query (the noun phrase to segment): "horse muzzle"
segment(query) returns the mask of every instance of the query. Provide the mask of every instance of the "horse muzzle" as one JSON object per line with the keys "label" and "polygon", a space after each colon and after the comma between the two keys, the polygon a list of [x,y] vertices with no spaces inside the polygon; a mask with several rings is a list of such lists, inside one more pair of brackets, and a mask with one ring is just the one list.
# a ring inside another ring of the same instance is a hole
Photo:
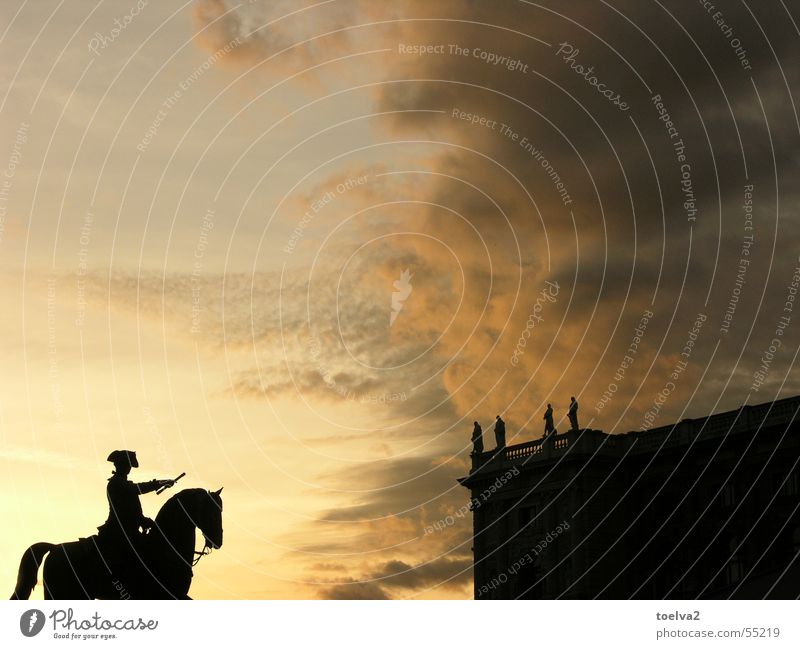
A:
{"label": "horse muzzle", "polygon": [[213,549],[217,549],[221,548],[223,541],[223,537],[222,532],[220,532],[218,538],[212,538],[207,535],[204,535],[206,544]]}

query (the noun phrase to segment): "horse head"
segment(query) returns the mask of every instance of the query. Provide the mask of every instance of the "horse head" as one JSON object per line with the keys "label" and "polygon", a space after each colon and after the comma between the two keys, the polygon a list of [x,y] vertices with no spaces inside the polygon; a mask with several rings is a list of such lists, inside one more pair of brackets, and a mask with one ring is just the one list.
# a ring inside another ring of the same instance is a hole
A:
{"label": "horse head", "polygon": [[203,525],[198,525],[204,535],[205,540],[208,545],[215,549],[219,549],[222,545],[223,539],[222,516],[223,505],[221,494],[223,487],[214,492],[206,491],[207,498],[204,502],[205,516],[204,520],[202,521]]}
{"label": "horse head", "polygon": [[170,529],[170,521],[187,520],[203,533],[207,547],[217,549],[221,547],[223,541],[222,512],[223,506],[221,494],[222,488],[214,492],[199,488],[190,488],[177,493],[164,504],[156,519],[156,525],[164,530]]}

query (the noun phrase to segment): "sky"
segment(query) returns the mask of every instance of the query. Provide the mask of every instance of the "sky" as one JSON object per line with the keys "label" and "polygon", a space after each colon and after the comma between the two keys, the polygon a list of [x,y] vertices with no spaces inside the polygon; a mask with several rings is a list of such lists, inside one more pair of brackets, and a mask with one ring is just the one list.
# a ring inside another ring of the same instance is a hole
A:
{"label": "sky", "polygon": [[[767,2],[633,0],[460,2],[329,0],[317,2],[196,0],[192,1],[5,2],[0,9],[0,398],[0,510],[7,532],[0,541],[0,583],[14,584],[19,558],[30,543],[88,537],[106,518],[107,453],[118,447],[137,450],[136,480],[187,474],[180,487],[224,488],[225,544],[197,565],[190,596],[217,599],[471,598],[471,520],[463,511],[469,495],[455,480],[468,472],[472,421],[480,421],[491,449],[495,414],[506,419],[509,445],[538,439],[547,402],[555,408],[557,428],[575,394],[582,426],[619,434],[797,394],[800,263],[798,204],[800,5],[794,0]],[[154,517],[164,496],[143,496],[145,512]]]}

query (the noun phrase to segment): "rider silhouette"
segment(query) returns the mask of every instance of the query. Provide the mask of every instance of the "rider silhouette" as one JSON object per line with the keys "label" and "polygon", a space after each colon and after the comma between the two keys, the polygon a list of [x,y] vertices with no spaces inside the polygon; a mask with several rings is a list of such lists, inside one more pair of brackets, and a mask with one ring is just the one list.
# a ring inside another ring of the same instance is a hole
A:
{"label": "rider silhouette", "polygon": [[108,462],[113,462],[115,470],[109,479],[106,491],[109,504],[109,515],[107,521],[98,528],[100,539],[104,546],[113,550],[136,549],[143,536],[139,529],[148,530],[154,525],[153,521],[144,516],[139,496],[156,490],[162,487],[171,487],[175,480],[153,480],[141,483],[134,483],[127,479],[131,469],[139,466],[135,451],[115,450],[107,458]]}

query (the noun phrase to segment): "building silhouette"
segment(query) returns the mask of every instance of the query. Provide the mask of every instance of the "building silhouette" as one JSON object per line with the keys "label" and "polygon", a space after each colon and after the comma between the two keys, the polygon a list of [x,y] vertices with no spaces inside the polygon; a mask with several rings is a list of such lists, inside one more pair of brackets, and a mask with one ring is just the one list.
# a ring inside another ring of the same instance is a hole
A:
{"label": "building silhouette", "polygon": [[473,516],[474,589],[476,599],[633,598],[797,598],[800,594],[800,449],[799,396],[643,431],[610,435],[598,430],[582,429],[507,447],[504,452],[489,451],[473,456],[470,475],[458,481],[471,491]]}

